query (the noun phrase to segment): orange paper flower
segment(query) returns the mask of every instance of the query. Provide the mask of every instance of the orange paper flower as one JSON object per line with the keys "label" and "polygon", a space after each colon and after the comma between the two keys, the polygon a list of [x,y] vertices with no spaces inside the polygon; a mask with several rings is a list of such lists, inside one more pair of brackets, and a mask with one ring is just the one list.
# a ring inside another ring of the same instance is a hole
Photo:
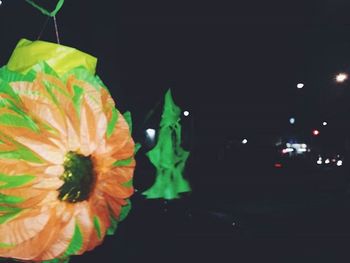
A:
{"label": "orange paper flower", "polygon": [[[0,257],[17,259],[36,262],[47,261],[57,258],[65,259],[72,255],[78,255],[94,248],[102,242],[106,234],[114,233],[117,223],[124,218],[130,206],[128,199],[133,194],[132,178],[135,165],[134,156],[134,144],[127,121],[115,108],[115,104],[109,93],[100,80],[83,67],[74,68],[60,75],[45,62],[40,62],[24,74],[19,74],[6,67],[0,70],[0,249]],[[45,43],[50,46],[55,44]]]}

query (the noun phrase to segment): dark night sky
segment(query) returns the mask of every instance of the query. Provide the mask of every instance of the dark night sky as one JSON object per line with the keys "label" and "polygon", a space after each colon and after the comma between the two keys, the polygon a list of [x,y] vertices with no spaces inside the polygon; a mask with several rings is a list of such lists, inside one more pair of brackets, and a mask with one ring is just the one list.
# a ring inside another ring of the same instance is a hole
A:
{"label": "dark night sky", "polygon": [[[195,131],[197,135],[225,138],[231,134],[253,131],[272,132],[282,132],[288,125],[288,116],[294,115],[307,123],[316,118],[327,116],[335,105],[334,101],[343,97],[346,89],[334,87],[333,77],[336,72],[349,70],[349,45],[350,39],[346,1],[295,1],[286,1],[282,4],[277,2],[239,1],[232,5],[204,3],[200,6],[188,3],[185,7],[158,3],[156,8],[140,5],[133,10],[124,4],[121,10],[116,3],[105,1],[101,4],[91,1],[84,1],[84,7],[77,1],[68,0],[58,17],[60,33],[63,44],[76,47],[99,58],[98,72],[111,90],[121,110],[131,110],[138,122],[142,122],[147,114],[160,100],[165,90],[172,87],[177,102],[184,109],[189,109],[196,120]],[[35,40],[46,18],[21,0],[4,1],[0,9],[0,18],[2,33],[0,59],[4,65],[16,43],[22,36]],[[41,39],[55,41],[53,26],[50,21]],[[301,91],[294,89],[297,82],[305,82],[306,88]]]}
{"label": "dark night sky", "polygon": [[[228,141],[246,136],[257,137],[285,135],[291,133],[308,134],[312,128],[319,127],[323,120],[329,121],[328,130],[322,130],[326,143],[342,145],[349,136],[350,96],[350,82],[340,85],[334,82],[335,74],[342,71],[350,73],[350,4],[348,0],[274,1],[231,1],[231,5],[217,0],[215,4],[204,1],[200,3],[187,2],[185,6],[169,1],[137,3],[130,1],[119,6],[116,1],[68,0],[58,16],[59,29],[62,44],[75,47],[99,58],[98,73],[110,90],[121,111],[130,110],[134,117],[134,135],[137,141],[143,141],[143,129],[151,127],[156,128],[161,112],[160,102],[165,91],[171,87],[176,103],[184,110],[190,110],[190,117],[182,121],[187,145],[192,151],[189,169],[192,182],[198,187],[202,178],[207,177],[215,181],[220,172],[215,172],[217,156]],[[46,18],[22,0],[3,0],[0,10],[0,64],[6,64],[11,52],[20,38],[36,39]],[[42,36],[42,40],[55,41],[54,28],[51,20]],[[134,215],[130,220],[132,226],[121,229],[122,242],[137,220]],[[293,116],[297,120],[296,129],[292,131],[287,119]],[[107,243],[106,248],[91,257],[111,252],[112,245]],[[222,192],[219,187],[213,190],[212,203]],[[142,171],[138,170],[136,184],[142,185]],[[144,123],[147,113],[155,108],[154,116]],[[238,172],[225,166],[225,175],[232,175]],[[297,90],[295,85],[300,82],[305,83],[305,89]],[[130,248],[135,240],[131,237],[127,241]],[[241,191],[253,192],[247,185]],[[145,244],[138,240],[140,246]]]}

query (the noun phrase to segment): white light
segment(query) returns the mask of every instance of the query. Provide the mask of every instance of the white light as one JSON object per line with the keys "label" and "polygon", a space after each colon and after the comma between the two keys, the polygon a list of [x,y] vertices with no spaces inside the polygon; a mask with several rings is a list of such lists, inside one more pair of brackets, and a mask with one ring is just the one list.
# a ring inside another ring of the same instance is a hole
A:
{"label": "white light", "polygon": [[328,124],[325,120],[323,123],[323,126],[329,125]]}
{"label": "white light", "polygon": [[295,117],[294,119],[293,117],[289,119],[290,124],[294,124],[295,122]]}
{"label": "white light", "polygon": [[155,138],[156,131],[153,129],[150,128],[146,130],[146,134],[149,139],[154,140]]}
{"label": "white light", "polygon": [[338,166],[342,166],[343,163],[342,160],[338,160],[336,165]]}
{"label": "white light", "polygon": [[242,142],[242,144],[247,144],[248,140],[247,139],[243,139]]}
{"label": "white light", "polygon": [[282,150],[282,152],[283,154],[292,152],[295,150],[292,148],[286,148]]}
{"label": "white light", "polygon": [[317,159],[317,164],[320,165],[322,164],[322,160],[320,158],[318,161]]}
{"label": "white light", "polygon": [[189,111],[185,111],[184,110],[183,115],[187,117],[187,115],[188,117],[190,113],[189,112]]}
{"label": "white light", "polygon": [[298,83],[297,86],[298,89],[302,89],[304,86],[304,84],[302,83]]}
{"label": "white light", "polygon": [[325,164],[329,164],[330,162],[329,158],[328,160],[327,158],[325,161]]}
{"label": "white light", "polygon": [[348,75],[344,73],[339,73],[336,77],[336,81],[339,83],[341,83],[345,81],[348,77]]}

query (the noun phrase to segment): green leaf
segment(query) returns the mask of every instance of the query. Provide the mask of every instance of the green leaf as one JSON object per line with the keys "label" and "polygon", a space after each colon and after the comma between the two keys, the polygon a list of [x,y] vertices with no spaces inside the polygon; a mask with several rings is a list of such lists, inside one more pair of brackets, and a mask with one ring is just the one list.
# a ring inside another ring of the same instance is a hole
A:
{"label": "green leaf", "polygon": [[94,226],[97,233],[98,238],[101,239],[101,227],[99,218],[96,216],[94,216]]}
{"label": "green leaf", "polygon": [[110,218],[111,224],[109,228],[107,230],[107,235],[114,235],[116,230],[118,226],[118,220],[116,220],[111,214]]}
{"label": "green leaf", "polygon": [[6,94],[10,96],[18,102],[19,100],[20,102],[20,100],[19,96],[15,93],[10,85],[6,82],[1,79],[0,80],[0,93]]}
{"label": "green leaf", "polygon": [[83,97],[84,89],[78,86],[74,85],[73,87],[74,93],[72,100],[73,100],[73,104],[79,116],[80,116],[81,109],[81,105]]}
{"label": "green leaf", "polygon": [[75,229],[72,240],[71,241],[67,249],[64,254],[64,257],[70,256],[76,254],[82,247],[83,243],[83,239],[81,231],[78,224],[76,224]]}
{"label": "green leaf", "polygon": [[127,201],[127,204],[123,206],[122,207],[121,212],[119,218],[119,222],[123,221],[126,218],[130,211],[132,206],[131,203],[130,199],[125,200]]}
{"label": "green leaf", "polygon": [[140,143],[136,143],[135,145],[134,154],[136,155],[139,150],[142,146]]}
{"label": "green leaf", "polygon": [[129,127],[130,133],[131,135],[132,131],[132,127],[133,129],[132,124],[132,117],[130,112],[128,111],[124,113],[123,116]]}
{"label": "green leaf", "polygon": [[110,121],[108,122],[106,136],[107,134],[107,138],[108,138],[113,134],[116,124],[118,120],[118,112],[114,107],[112,110],[112,116]]}
{"label": "green leaf", "polygon": [[15,246],[15,245],[7,243],[0,243],[0,248],[11,248]]}
{"label": "green leaf", "polygon": [[131,164],[133,160],[133,157],[130,158],[122,160],[119,160],[113,163],[113,166],[127,166]]}
{"label": "green leaf", "polygon": [[2,124],[6,126],[17,127],[21,127],[30,129],[35,132],[38,132],[39,130],[38,126],[28,117],[29,118],[22,118],[16,115],[12,114],[5,113],[0,115],[0,124]]}
{"label": "green leaf", "polygon": [[12,196],[1,194],[0,192],[0,203],[4,204],[9,205],[17,204],[22,202],[25,200],[21,197]]}
{"label": "green leaf", "polygon": [[80,67],[76,67],[70,70],[66,73],[64,75],[62,78],[65,82],[67,81],[68,77],[72,75],[79,80],[83,80],[83,81],[88,83],[93,86],[96,90],[100,90],[101,86],[101,81],[97,77],[92,74],[91,73],[87,68],[83,66],[78,66]]}
{"label": "green leaf", "polygon": [[35,179],[36,177],[32,175],[12,175],[0,174],[0,189],[6,189],[18,187],[26,184],[31,181]]}
{"label": "green leaf", "polygon": [[2,224],[13,218],[23,210],[20,209],[15,212],[8,213],[0,216],[0,224]]}
{"label": "green leaf", "polygon": [[128,187],[132,187],[133,185],[133,179],[132,179],[127,182],[122,184],[123,186]]}
{"label": "green leaf", "polygon": [[18,147],[18,149],[11,151],[0,151],[0,159],[8,159],[23,160],[35,163],[43,163],[43,162],[40,157],[37,156],[34,152],[27,148],[21,145],[17,145]]}
{"label": "green leaf", "polygon": [[56,6],[54,10],[50,12],[50,11],[42,7],[34,2],[35,1],[30,0],[26,0],[26,2],[27,2],[33,6],[33,7],[37,9],[45,15],[46,15],[50,17],[54,17],[59,11],[62,7],[64,3],[64,0],[60,0],[58,1]]}
{"label": "green leaf", "polygon": [[42,263],[68,263],[70,259],[69,257],[64,257],[66,258],[62,258],[54,259],[50,260],[42,261]]}

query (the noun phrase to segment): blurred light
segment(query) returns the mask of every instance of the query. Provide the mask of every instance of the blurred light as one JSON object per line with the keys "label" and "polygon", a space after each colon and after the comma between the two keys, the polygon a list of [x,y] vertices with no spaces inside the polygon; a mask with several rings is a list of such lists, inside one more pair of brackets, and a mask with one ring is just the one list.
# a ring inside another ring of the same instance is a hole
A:
{"label": "blurred light", "polygon": [[280,163],[275,163],[274,166],[276,168],[282,168],[282,164]]}
{"label": "blurred light", "polygon": [[330,162],[329,158],[328,160],[327,158],[325,161],[325,164],[329,164]]}
{"label": "blurred light", "polygon": [[294,149],[292,148],[286,148],[282,150],[283,155],[284,154],[289,153],[294,151]]}
{"label": "blurred light", "polygon": [[323,126],[327,126],[328,124],[325,120],[323,123]]}
{"label": "blurred light", "polygon": [[289,143],[286,143],[287,148],[288,147],[289,147],[293,146]]}
{"label": "blurred light", "polygon": [[336,165],[338,166],[342,166],[343,163],[342,160],[338,160]]}
{"label": "blurred light", "polygon": [[188,115],[189,117],[189,111],[185,111],[184,110],[183,115],[187,117]]}
{"label": "blurred light", "polygon": [[319,131],[315,129],[315,130],[312,131],[312,134],[315,136],[319,135],[321,133]]}
{"label": "blurred light", "polygon": [[322,160],[320,158],[318,161],[317,159],[317,164],[320,165],[322,164]]}
{"label": "blurred light", "polygon": [[298,83],[297,86],[298,89],[302,89],[304,86],[304,84],[302,83]]}
{"label": "blurred light", "polygon": [[150,128],[146,130],[146,135],[150,140],[154,140],[155,138],[156,131],[153,129]]}
{"label": "blurred light", "polygon": [[242,144],[247,144],[248,140],[247,139],[243,139],[242,142]]}
{"label": "blurred light", "polygon": [[295,122],[295,117],[294,119],[293,117],[289,119],[290,124],[294,124]]}
{"label": "blurred light", "polygon": [[348,77],[349,76],[345,73],[339,73],[336,77],[336,81],[339,83],[341,83],[345,81]]}

